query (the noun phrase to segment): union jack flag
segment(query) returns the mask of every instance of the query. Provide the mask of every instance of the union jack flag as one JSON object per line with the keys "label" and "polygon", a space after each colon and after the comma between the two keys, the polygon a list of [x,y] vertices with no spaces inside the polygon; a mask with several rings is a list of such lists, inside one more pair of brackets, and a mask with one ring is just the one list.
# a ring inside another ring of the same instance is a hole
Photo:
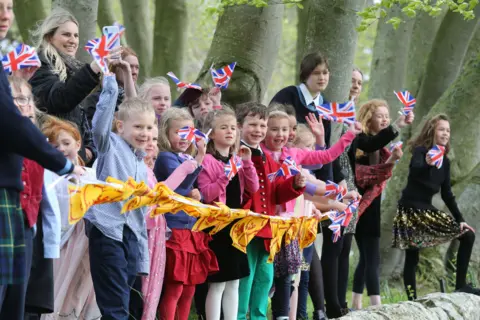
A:
{"label": "union jack flag", "polygon": [[277,172],[269,174],[268,177],[272,182],[276,177],[280,177],[284,176],[287,177],[299,174],[301,169],[297,168],[295,161],[291,158],[293,157],[287,157],[283,162],[280,168]]}
{"label": "union jack flag", "polygon": [[40,67],[41,63],[36,52],[34,48],[24,44],[19,44],[15,49],[11,51],[3,57],[2,61],[4,69],[7,73],[11,73],[18,70],[31,67]]}
{"label": "union jack flag", "polygon": [[322,118],[332,121],[341,123],[345,123],[350,124],[355,122],[355,106],[353,101],[349,101],[345,103],[339,103],[335,102],[319,105],[321,106],[316,106],[317,111]]}
{"label": "union jack flag", "polygon": [[197,142],[203,140],[207,141],[207,136],[202,132],[198,129],[196,129],[193,127],[185,126],[177,131],[177,134],[181,137],[179,138],[192,142],[190,143]]}
{"label": "union jack flag", "polygon": [[93,49],[99,44],[100,40],[100,38],[96,38],[89,40],[84,47],[85,50],[91,54],[92,54]]}
{"label": "union jack flag", "polygon": [[347,191],[346,189],[335,183],[331,181],[327,180],[326,187],[326,191],[324,196],[330,197],[328,196],[334,196],[337,201],[340,201],[346,195]]}
{"label": "union jack flag", "polygon": [[431,149],[429,150],[427,154],[430,156],[435,166],[439,169],[440,169],[443,163],[443,159],[445,152],[445,148],[444,146],[436,145]]}
{"label": "union jack flag", "polygon": [[202,90],[201,86],[197,84],[193,83],[188,83],[180,81],[179,78],[177,78],[173,72],[168,72],[167,74],[174,82],[179,89],[188,88],[196,89],[198,90]]}
{"label": "union jack flag", "polygon": [[113,25],[118,27],[119,29],[119,33],[121,37],[125,31],[125,27],[121,24],[117,22],[113,22],[115,23]]}
{"label": "union jack flag", "polygon": [[403,147],[403,143],[402,141],[398,141],[398,142],[391,143],[389,147],[389,151],[392,152],[393,152],[393,151],[398,145],[401,149]]}
{"label": "union jack flag", "polygon": [[337,222],[332,222],[332,224],[328,227],[333,233],[332,238],[332,242],[335,243],[337,242],[341,235],[341,224]]}
{"label": "union jack flag", "polygon": [[[120,33],[112,33],[107,35],[103,35],[101,38],[89,40],[84,48],[90,53],[101,69],[103,73],[108,73],[108,65],[106,61],[106,57],[115,46],[117,41],[120,36]],[[90,50],[91,46],[94,46],[93,49]]]}
{"label": "union jack flag", "polygon": [[227,89],[235,67],[236,66],[236,62],[234,62],[220,69],[215,70],[211,68],[211,73],[213,81],[216,87],[223,89]]}
{"label": "union jack flag", "polygon": [[408,115],[413,109],[414,108],[416,103],[416,99],[413,97],[409,91],[402,91],[398,92],[394,91],[394,93],[400,101],[404,106],[402,112],[404,115]]}
{"label": "union jack flag", "polygon": [[237,174],[239,170],[242,166],[242,162],[240,158],[237,157],[236,158],[234,154],[229,160],[227,164],[225,164],[224,169],[225,169],[225,173],[228,179],[231,180]]}
{"label": "union jack flag", "polygon": [[352,200],[345,211],[344,210],[345,217],[342,223],[342,226],[347,227],[350,222],[354,212],[357,211],[360,200],[361,199],[354,199],[356,200]]}

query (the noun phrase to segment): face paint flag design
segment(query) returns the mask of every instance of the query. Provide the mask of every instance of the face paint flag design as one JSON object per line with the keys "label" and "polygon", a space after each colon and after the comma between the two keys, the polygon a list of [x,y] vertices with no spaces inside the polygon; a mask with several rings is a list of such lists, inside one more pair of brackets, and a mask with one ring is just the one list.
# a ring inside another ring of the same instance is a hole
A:
{"label": "face paint flag design", "polygon": [[389,151],[392,152],[393,152],[393,151],[398,145],[401,149],[403,146],[403,142],[401,141],[397,141],[399,142],[392,143],[390,144]]}
{"label": "face paint flag design", "polygon": [[327,120],[335,122],[350,124],[355,122],[355,105],[353,101],[349,101],[341,104],[336,102],[319,105],[321,106],[316,106],[317,111],[321,117]]}
{"label": "face paint flag design", "polygon": [[227,164],[225,164],[225,168],[224,166],[226,176],[229,180],[233,179],[236,174],[237,174],[239,170],[242,166],[242,162],[241,159],[233,155],[229,160]]}
{"label": "face paint flag design", "polygon": [[201,140],[208,141],[206,134],[205,134],[198,129],[192,128],[194,127],[185,126],[177,131],[177,133],[180,137],[180,138],[191,142],[192,143],[197,142]]}
{"label": "face paint flag design", "polygon": [[235,67],[236,66],[236,62],[234,62],[220,69],[215,70],[211,68],[211,73],[213,81],[216,87],[223,89],[227,89]]}
{"label": "face paint flag design", "polygon": [[402,114],[407,115],[414,109],[416,103],[416,99],[413,97],[409,91],[402,91],[398,92],[394,91],[394,93],[400,101],[404,106],[402,110]]}
{"label": "face paint flag design", "polygon": [[331,197],[329,196],[334,196],[337,201],[340,201],[346,194],[347,192],[348,191],[339,185],[333,182],[328,180],[326,184],[326,191],[324,196]]}
{"label": "face paint flag design", "polygon": [[168,72],[167,75],[173,80],[176,85],[178,89],[183,89],[190,88],[200,90],[202,90],[201,86],[197,84],[193,83],[189,83],[183,82],[178,79],[173,72]]}
{"label": "face paint flag design", "polygon": [[38,57],[37,53],[34,48],[24,44],[19,44],[15,49],[11,51],[3,57],[2,61],[5,72],[10,73],[22,69],[32,67],[40,67],[41,63]]}
{"label": "face paint flag design", "polygon": [[268,177],[272,182],[276,177],[283,177],[281,176],[287,177],[299,174],[301,169],[297,168],[295,161],[291,158],[293,157],[287,157],[282,164],[280,168],[277,172],[269,174]]}
{"label": "face paint flag design", "polygon": [[444,146],[436,145],[431,149],[429,150],[427,154],[430,156],[435,166],[439,169],[440,169],[443,163],[443,159],[445,152],[445,148]]}

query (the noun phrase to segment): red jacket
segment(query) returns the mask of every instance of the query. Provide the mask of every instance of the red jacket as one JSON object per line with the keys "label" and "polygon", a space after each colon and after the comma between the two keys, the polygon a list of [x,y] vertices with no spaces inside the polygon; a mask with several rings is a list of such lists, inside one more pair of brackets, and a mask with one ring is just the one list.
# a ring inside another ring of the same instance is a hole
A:
{"label": "red jacket", "polygon": [[36,224],[39,212],[40,203],[42,199],[42,193],[44,174],[44,168],[34,161],[24,158],[22,170],[22,180],[24,188],[20,194],[21,206],[22,208],[29,226],[32,227]]}
{"label": "red jacket", "polygon": [[[286,179],[282,177],[277,178],[271,183],[267,177],[269,173],[274,173],[280,168],[280,164],[276,163],[271,156],[264,153],[262,155],[258,149],[252,149],[252,159],[258,176],[260,188],[252,197],[246,199],[247,201],[244,207],[254,212],[273,216],[276,212],[276,205],[283,204],[298,197],[304,192],[305,188],[297,189],[297,190],[293,188],[293,177]],[[263,229],[257,234],[257,237],[270,239],[272,237],[270,223],[267,223]],[[246,192],[245,197],[249,196]]]}

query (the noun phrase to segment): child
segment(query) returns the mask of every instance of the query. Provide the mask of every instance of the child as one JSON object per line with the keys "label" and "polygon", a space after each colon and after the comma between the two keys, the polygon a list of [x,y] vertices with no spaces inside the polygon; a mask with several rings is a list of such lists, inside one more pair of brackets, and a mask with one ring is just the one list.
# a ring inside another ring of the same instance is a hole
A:
{"label": "child", "polygon": [[[218,271],[218,265],[213,252],[208,247],[209,236],[201,232],[192,232],[191,230],[197,219],[181,211],[175,214],[167,213],[165,217],[168,226],[172,231],[170,239],[166,243],[166,263],[163,293],[160,301],[159,312],[161,319],[173,320],[176,316],[181,320],[188,319],[192,299],[195,292],[195,284],[204,283],[210,273]],[[184,162],[190,158],[187,153],[192,153],[194,147],[191,142],[181,138],[178,133],[179,129],[186,127],[193,127],[193,119],[185,109],[170,108],[162,116],[159,127],[159,147],[160,151],[154,169],[155,175],[158,181],[165,180],[177,168]],[[196,145],[198,152],[196,158],[196,170],[189,174],[175,191],[181,195],[190,197],[196,200],[201,200],[201,193],[193,186],[202,168],[201,164],[205,155],[205,144],[200,140]]]}
{"label": "child", "polygon": [[[238,106],[237,117],[238,125],[241,131],[242,144],[249,147],[252,152],[252,160],[258,175],[260,189],[247,200],[245,207],[255,212],[267,215],[275,215],[277,205],[282,204],[297,197],[303,193],[305,185],[305,177],[301,174],[287,178],[281,177],[270,182],[268,174],[276,172],[280,166],[268,154],[263,152],[260,146],[261,141],[266,137],[268,111],[264,105],[252,102]],[[273,265],[267,262],[271,234],[270,223],[266,225],[247,246],[247,253],[250,270],[250,275],[240,280],[239,292],[240,292],[238,319],[246,319],[248,309],[250,312],[250,320],[263,319],[267,318],[268,294],[273,282]]]}
{"label": "child", "polygon": [[[57,319],[74,314],[88,320],[96,319],[101,315],[95,300],[95,295],[90,271],[88,251],[88,240],[85,234],[85,224],[83,219],[74,225],[70,225],[68,219],[70,207],[68,192],[68,181],[64,180],[47,190],[47,196],[56,215],[61,218],[61,235],[60,242],[55,246],[51,246],[51,250],[60,251],[60,258],[54,261],[54,313],[46,316],[46,319]],[[42,125],[42,131],[48,138],[50,143],[63,153],[72,163],[84,165],[79,155],[81,144],[81,135],[75,124],[61,120],[49,115]],[[47,169],[44,176],[45,185],[51,185],[60,177]],[[90,168],[86,177],[95,180],[95,172]]]}
{"label": "child", "polygon": [[157,118],[160,119],[164,112],[171,107],[171,91],[170,86],[168,80],[164,77],[154,77],[146,80],[139,89],[138,97],[151,102],[156,114]]}
{"label": "child", "polygon": [[[242,208],[244,193],[253,194],[258,190],[259,186],[257,174],[251,158],[251,150],[243,145],[240,150],[242,165],[237,174],[230,180],[225,173],[225,166],[233,156],[236,162],[237,126],[235,114],[231,109],[224,106],[222,110],[213,111],[208,114],[205,123],[205,128],[211,128],[210,140],[207,146],[207,154],[203,162],[203,169],[198,178],[199,189],[203,196],[205,203],[221,202],[232,208]],[[220,271],[208,278],[209,286],[206,302],[206,319],[219,320],[223,304],[223,320],[237,320],[238,304],[238,293],[239,279],[246,277],[250,274],[247,256],[242,252],[232,246],[232,240],[230,236],[231,227],[227,227],[214,235],[209,247],[215,252],[219,265]]]}
{"label": "child", "polygon": [[[457,292],[463,292],[480,295],[480,290],[467,284],[466,280],[468,267],[475,238],[474,229],[465,222],[458,207],[451,189],[450,176],[450,161],[447,156],[450,149],[450,126],[448,117],[444,114],[439,114],[427,120],[418,136],[413,139],[410,143],[412,155],[407,184],[398,203],[397,213],[393,225],[393,247],[406,250],[406,256],[404,268],[404,283],[409,301],[417,298],[415,274],[419,259],[419,249],[436,246],[458,238],[460,244],[456,259],[456,281],[455,288]],[[429,152],[435,145],[445,148],[442,167],[437,167]],[[443,200],[451,213],[451,215],[435,208],[432,204],[432,197],[440,191]]]}
{"label": "child", "polygon": [[200,90],[189,88],[183,92],[175,102],[175,105],[187,107],[190,113],[194,119],[196,127],[201,128],[203,127],[203,123],[207,115],[210,111],[222,108],[221,103],[221,92],[219,88],[204,88]]}
{"label": "child", "polygon": [[[149,274],[149,259],[147,235],[144,218],[147,208],[141,208],[124,214],[120,214],[124,202],[117,202],[93,206],[85,215],[87,233],[89,240],[89,248],[91,272],[98,305],[104,318],[127,319],[129,311],[130,288],[133,284],[137,274]],[[147,181],[147,168],[143,160],[149,135],[154,126],[155,114],[151,105],[138,98],[127,99],[119,107],[116,125],[118,133],[112,133],[111,129],[118,92],[118,85],[114,75],[106,74],[104,78],[102,91],[93,120],[93,137],[99,152],[97,168],[97,179],[104,180],[109,176],[126,182],[129,177],[133,177],[137,182]],[[123,66],[126,62],[119,60],[112,60],[113,65]]]}
{"label": "child", "polygon": [[[379,275],[380,259],[379,254],[380,226],[381,210],[380,212],[381,195],[387,180],[391,175],[394,164],[402,155],[402,149],[398,146],[391,153],[385,148],[366,154],[358,148],[356,155],[355,173],[357,186],[362,197],[358,210],[358,222],[355,237],[360,255],[359,261],[354,276],[353,291],[352,295],[353,307],[357,309],[361,308],[361,297],[366,283],[371,305],[381,305],[380,294]],[[360,107],[357,119],[361,122],[365,132],[358,136],[360,140],[365,136],[376,136],[383,130],[389,127],[390,123],[389,110],[386,101],[380,100],[370,100]]]}

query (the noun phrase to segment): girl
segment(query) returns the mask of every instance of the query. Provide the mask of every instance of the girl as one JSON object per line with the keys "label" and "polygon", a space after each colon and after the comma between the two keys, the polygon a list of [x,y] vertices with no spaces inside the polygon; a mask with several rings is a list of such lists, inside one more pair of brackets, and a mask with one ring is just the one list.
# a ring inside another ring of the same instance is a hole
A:
{"label": "girl", "polygon": [[[402,157],[402,149],[397,146],[391,153],[385,148],[373,152],[365,153],[360,150],[356,150],[356,162],[355,171],[356,183],[362,198],[358,210],[358,222],[355,237],[359,249],[360,257],[354,276],[353,291],[353,307],[358,310],[361,306],[361,299],[365,282],[371,305],[380,305],[379,264],[380,212],[381,194],[390,175],[395,162]],[[357,117],[366,130],[359,136],[359,140],[366,136],[376,136],[383,130],[389,127],[390,121],[388,105],[384,100],[371,100],[361,106]]]}
{"label": "girl", "polygon": [[[409,301],[417,298],[415,274],[419,259],[419,249],[435,246],[458,238],[460,244],[456,259],[456,291],[480,295],[480,290],[467,285],[466,279],[468,266],[475,238],[474,229],[465,222],[458,207],[451,189],[450,176],[450,162],[448,155],[450,148],[450,126],[448,118],[445,114],[439,114],[427,120],[418,136],[413,139],[410,144],[412,155],[407,185],[403,191],[398,204],[397,213],[393,225],[393,247],[406,250],[406,256],[404,268],[404,283]],[[442,167],[437,167],[428,151],[435,146],[439,146],[445,148]],[[450,211],[451,215],[437,209],[432,204],[432,196],[440,191],[443,200]]]}
{"label": "girl", "polygon": [[[242,209],[244,193],[252,194],[258,190],[259,184],[256,170],[251,159],[251,151],[247,146],[241,146],[240,151],[242,166],[232,179],[227,178],[225,171],[225,166],[232,157],[237,161],[235,153],[238,141],[237,130],[237,124],[235,113],[229,108],[225,107],[221,110],[213,111],[208,114],[205,123],[205,128],[212,128],[205,158],[203,164],[203,169],[198,178],[199,189],[203,196],[205,203],[221,202],[232,208]],[[248,276],[250,272],[248,262],[247,255],[232,246],[232,241],[230,235],[230,226],[214,235],[209,247],[214,251],[218,261],[220,272],[208,277],[209,287],[206,302],[206,319],[219,320],[223,304],[223,319],[228,320],[237,319],[239,279]]]}
{"label": "girl", "polygon": [[194,119],[197,127],[201,128],[205,119],[207,114],[211,111],[215,109],[221,109],[222,107],[220,102],[221,100],[221,92],[219,88],[204,88],[200,90],[188,88],[183,92],[175,102],[175,105],[187,107],[190,113]]}
{"label": "girl", "polygon": [[73,122],[79,127],[83,143],[80,154],[83,160],[88,164],[93,163],[96,157],[96,152],[94,147],[89,124],[84,109],[81,105],[82,101],[92,92],[99,83],[100,69],[94,60],[89,64],[82,63],[75,58],[79,43],[79,23],[70,13],[57,7],[39,26],[33,34],[36,39],[36,45],[42,65],[35,73],[30,80],[34,95],[38,102],[40,108],[45,108],[47,113]]}
{"label": "girl", "polygon": [[156,114],[159,120],[165,111],[171,107],[171,91],[169,83],[167,79],[163,77],[154,77],[146,80],[139,89],[139,97],[143,99],[151,102]]}
{"label": "girl", "polygon": [[[208,246],[209,237],[206,233],[194,232],[190,231],[197,219],[181,211],[175,214],[167,213],[165,216],[168,226],[172,231],[171,237],[166,243],[166,263],[163,293],[159,308],[159,314],[162,319],[173,320],[177,315],[180,320],[188,319],[191,303],[195,290],[195,285],[204,282],[210,273],[218,271],[218,265],[214,255]],[[163,181],[179,166],[188,158],[194,147],[190,142],[181,138],[178,134],[179,129],[187,126],[193,128],[193,120],[186,110],[170,108],[162,116],[159,127],[159,147],[160,151],[154,169],[155,175],[158,181]],[[198,200],[202,199],[198,189],[192,188],[201,170],[201,164],[205,155],[205,145],[201,140],[197,145],[197,155],[195,159],[198,166],[194,172],[188,175],[175,191],[184,196],[188,196]]]}
{"label": "girl", "polygon": [[[94,290],[90,272],[88,249],[88,239],[85,234],[85,224],[83,220],[71,226],[68,221],[68,216],[70,208],[68,193],[68,180],[56,184],[54,188],[46,191],[54,211],[61,219],[62,231],[60,245],[60,258],[54,262],[55,310],[53,314],[47,315],[42,319],[95,319],[101,316],[100,312],[96,303]],[[83,165],[83,161],[79,155],[82,142],[80,133],[74,124],[49,116],[42,126],[42,131],[47,137],[50,143],[63,153],[72,163]],[[58,179],[58,175],[46,170],[44,178],[46,185],[52,184]],[[95,181],[95,172],[90,168],[86,177]]]}

